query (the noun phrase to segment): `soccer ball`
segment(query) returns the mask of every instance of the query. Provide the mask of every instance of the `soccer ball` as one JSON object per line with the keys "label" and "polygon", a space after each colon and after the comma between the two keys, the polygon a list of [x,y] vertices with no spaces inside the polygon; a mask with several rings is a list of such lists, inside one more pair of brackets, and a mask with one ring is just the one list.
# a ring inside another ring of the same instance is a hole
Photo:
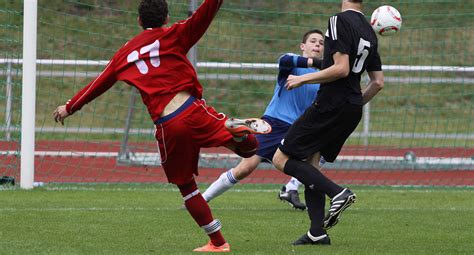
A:
{"label": "soccer ball", "polygon": [[371,17],[371,25],[376,33],[382,36],[387,36],[395,34],[400,30],[402,23],[402,19],[400,14],[398,10],[393,7],[388,5],[378,7],[372,14]]}

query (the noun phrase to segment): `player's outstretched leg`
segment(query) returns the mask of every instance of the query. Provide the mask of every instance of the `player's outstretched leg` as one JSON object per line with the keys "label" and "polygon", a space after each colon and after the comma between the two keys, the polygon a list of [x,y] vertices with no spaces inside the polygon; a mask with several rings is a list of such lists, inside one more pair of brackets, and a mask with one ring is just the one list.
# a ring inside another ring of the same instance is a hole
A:
{"label": "player's outstretched leg", "polygon": [[356,201],[356,194],[354,193],[350,190],[346,188],[331,199],[330,207],[329,211],[324,220],[324,229],[329,229],[337,224],[344,210],[346,209]]}
{"label": "player's outstretched leg", "polygon": [[226,120],[225,125],[226,129],[235,137],[242,137],[248,134],[265,134],[270,133],[272,129],[270,125],[265,121],[261,119],[256,118],[242,119],[230,118]]}
{"label": "player's outstretched leg", "polygon": [[202,195],[206,202],[210,202],[211,200],[225,192],[231,188],[240,181],[236,179],[232,172],[234,168],[231,168],[231,169],[221,174],[218,179],[211,184],[208,189],[206,189],[204,193]]}

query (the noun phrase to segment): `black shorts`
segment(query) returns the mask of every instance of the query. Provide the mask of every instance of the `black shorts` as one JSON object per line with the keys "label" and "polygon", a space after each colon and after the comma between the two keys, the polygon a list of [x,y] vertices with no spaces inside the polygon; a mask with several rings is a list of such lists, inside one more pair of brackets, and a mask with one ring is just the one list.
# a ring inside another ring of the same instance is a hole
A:
{"label": "black shorts", "polygon": [[346,103],[330,111],[319,112],[319,106],[315,104],[311,105],[299,119],[292,125],[279,149],[286,154],[293,158],[304,160],[315,153],[320,152],[323,157],[329,162],[333,162],[339,153],[344,143],[349,136],[355,129],[360,121],[362,116],[362,106]]}

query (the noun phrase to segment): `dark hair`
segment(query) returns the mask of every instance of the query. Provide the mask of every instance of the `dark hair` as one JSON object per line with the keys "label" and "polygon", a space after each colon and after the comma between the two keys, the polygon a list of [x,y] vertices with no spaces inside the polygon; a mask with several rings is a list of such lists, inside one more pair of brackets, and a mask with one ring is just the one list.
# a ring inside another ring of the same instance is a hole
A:
{"label": "dark hair", "polygon": [[138,8],[139,18],[140,18],[143,29],[160,27],[164,25],[166,21],[168,14],[168,6],[166,0],[142,0]]}
{"label": "dark hair", "polygon": [[362,0],[349,0],[349,2],[357,3],[361,3],[364,1]]}
{"label": "dark hair", "polygon": [[322,35],[324,39],[324,35],[323,32],[318,29],[314,29],[309,31],[304,34],[302,39],[302,43],[306,43],[306,42],[311,34],[317,33],[318,34]]}

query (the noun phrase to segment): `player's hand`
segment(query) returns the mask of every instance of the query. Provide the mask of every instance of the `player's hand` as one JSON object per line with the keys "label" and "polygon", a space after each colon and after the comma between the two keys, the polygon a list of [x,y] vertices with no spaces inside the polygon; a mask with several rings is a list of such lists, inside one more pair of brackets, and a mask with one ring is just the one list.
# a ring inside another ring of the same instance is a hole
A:
{"label": "player's hand", "polygon": [[54,120],[58,123],[59,121],[63,126],[64,124],[64,119],[68,117],[70,115],[67,111],[66,109],[66,105],[61,105],[60,107],[59,105],[53,113]]}
{"label": "player's hand", "polygon": [[289,76],[285,85],[285,88],[286,86],[287,90],[291,90],[300,86],[304,84],[303,83],[301,76],[299,76],[289,75]]}

